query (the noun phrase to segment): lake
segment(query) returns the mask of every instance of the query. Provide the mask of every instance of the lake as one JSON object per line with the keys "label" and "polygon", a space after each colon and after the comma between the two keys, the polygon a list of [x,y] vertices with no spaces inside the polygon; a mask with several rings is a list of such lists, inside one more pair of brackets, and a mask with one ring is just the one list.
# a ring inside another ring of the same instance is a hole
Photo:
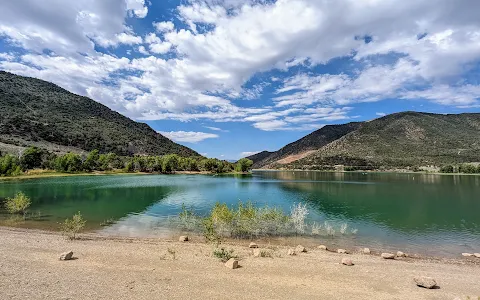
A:
{"label": "lake", "polygon": [[[396,249],[424,255],[454,257],[463,252],[480,252],[480,176],[408,174],[308,172],[304,171],[256,171],[251,175],[138,175],[78,176],[6,181],[0,181],[0,198],[10,197],[20,190],[32,198],[31,212],[36,218],[25,221],[14,221],[4,211],[0,211],[0,225],[47,229],[58,229],[58,223],[80,211],[87,221],[87,230],[109,235],[137,237],[170,237],[175,230],[171,222],[181,210],[182,203],[192,208],[199,214],[206,214],[217,201],[234,205],[241,201],[251,201],[258,205],[278,206],[288,213],[293,204],[301,202],[309,207],[308,222],[322,224],[326,222],[337,231],[334,235],[311,236],[314,241],[346,247],[367,246],[375,250]],[[107,220],[113,220],[113,225],[99,226]],[[348,229],[341,235],[341,228],[346,225]]]}

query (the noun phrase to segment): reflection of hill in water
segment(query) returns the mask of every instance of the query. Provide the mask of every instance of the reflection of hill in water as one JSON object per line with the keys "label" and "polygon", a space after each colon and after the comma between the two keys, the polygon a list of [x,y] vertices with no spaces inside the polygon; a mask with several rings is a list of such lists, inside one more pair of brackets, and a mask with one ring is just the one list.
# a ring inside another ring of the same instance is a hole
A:
{"label": "reflection of hill in water", "polygon": [[308,193],[304,199],[319,211],[329,216],[340,217],[362,221],[370,221],[387,226],[394,230],[411,231],[420,231],[438,229],[460,230],[465,228],[473,232],[479,232],[480,216],[480,202],[477,198],[480,187],[480,176],[457,176],[406,174],[379,174],[343,173],[296,172],[271,172],[266,176],[270,179],[288,180],[279,184],[284,190]]}
{"label": "reflection of hill in water", "polygon": [[[55,228],[55,224],[64,220],[79,211],[87,221],[87,229],[95,229],[100,227],[100,223],[109,219],[116,221],[130,214],[141,213],[157,202],[167,197],[175,188],[171,186],[141,186],[133,187],[128,185],[124,186],[108,186],[110,178],[86,179],[80,179],[76,182],[49,180],[33,181],[29,184],[22,184],[18,187],[14,184],[2,189],[2,193],[9,195],[21,190],[31,197],[32,201],[31,212],[35,213],[40,212],[45,222],[32,222],[33,226],[39,228]],[[41,224],[43,223],[54,223],[52,224]]]}

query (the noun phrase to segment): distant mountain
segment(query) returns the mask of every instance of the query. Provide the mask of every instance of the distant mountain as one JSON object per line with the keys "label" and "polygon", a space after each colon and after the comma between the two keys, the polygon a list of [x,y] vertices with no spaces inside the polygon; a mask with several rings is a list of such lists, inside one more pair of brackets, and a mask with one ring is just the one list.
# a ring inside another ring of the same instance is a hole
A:
{"label": "distant mountain", "polygon": [[328,144],[359,128],[362,123],[356,122],[340,125],[328,125],[294,142],[289,144],[275,152],[269,152],[265,151],[255,155],[247,157],[253,161],[254,161],[254,168],[269,166],[271,164],[287,164],[307,156],[315,151]]}
{"label": "distant mountain", "polygon": [[[414,112],[401,112],[370,121],[359,123],[349,123],[344,125],[326,126],[270,155],[255,164],[256,168],[275,168],[290,167],[310,169],[314,169],[319,166],[340,164],[354,166],[415,166],[440,165],[453,163],[480,162],[480,113],[450,114],[438,114]],[[344,128],[340,126],[349,126]]]}
{"label": "distant mountain", "polygon": [[158,155],[174,153],[186,156],[196,156],[200,154],[190,149],[175,143],[155,131],[146,124],[136,122],[122,115],[91,99],[71,93],[54,84],[42,80],[15,75],[7,72],[0,71],[0,149],[12,150],[23,147],[33,145],[49,149],[57,152],[90,150],[97,149],[103,152],[112,152],[122,155],[130,155],[139,154]]}
{"label": "distant mountain", "polygon": [[263,160],[267,157],[273,154],[275,152],[263,151],[246,157],[254,162],[254,164],[259,162]]}

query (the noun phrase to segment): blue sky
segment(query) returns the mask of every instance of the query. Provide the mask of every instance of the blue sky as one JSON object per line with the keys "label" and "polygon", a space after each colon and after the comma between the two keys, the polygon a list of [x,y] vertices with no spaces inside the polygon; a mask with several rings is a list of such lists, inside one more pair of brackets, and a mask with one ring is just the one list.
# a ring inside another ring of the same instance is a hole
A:
{"label": "blue sky", "polygon": [[73,92],[90,97],[135,120],[148,123],[151,127],[172,139],[210,157],[237,159],[248,154],[264,150],[276,150],[325,125],[367,120],[391,113],[408,110],[442,113],[480,112],[480,19],[477,14],[480,9],[480,2],[475,0],[450,1],[360,0],[182,0],[76,0],[18,0],[0,2],[0,69],[53,82]]}

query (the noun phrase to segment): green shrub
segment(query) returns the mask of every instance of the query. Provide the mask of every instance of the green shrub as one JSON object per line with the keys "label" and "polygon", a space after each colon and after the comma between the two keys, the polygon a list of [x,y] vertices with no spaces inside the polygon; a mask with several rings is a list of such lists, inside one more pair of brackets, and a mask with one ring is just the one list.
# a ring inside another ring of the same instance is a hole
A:
{"label": "green shrub", "polygon": [[85,226],[86,222],[83,218],[80,212],[79,212],[73,216],[72,219],[67,219],[62,223],[61,224],[61,228],[60,228],[63,234],[69,238],[69,239],[74,240],[76,239],[77,235]]}
{"label": "green shrub", "polygon": [[12,214],[23,214],[25,218],[27,210],[30,206],[31,205],[31,201],[29,197],[27,196],[22,192],[18,192],[13,198],[7,198],[5,203],[5,207],[8,212]]}
{"label": "green shrub", "polygon": [[226,250],[223,248],[219,249],[215,249],[213,252],[213,255],[217,258],[221,260],[222,262],[226,262],[232,258],[237,258],[237,256],[233,254],[234,250],[233,249],[229,250]]}
{"label": "green shrub", "polygon": [[454,173],[454,167],[451,165],[444,165],[446,166],[442,166],[440,169],[440,172],[443,173]]}
{"label": "green shrub", "polygon": [[461,173],[472,174],[477,173],[477,167],[476,167],[473,165],[468,164],[464,164],[459,167],[459,172]]}

